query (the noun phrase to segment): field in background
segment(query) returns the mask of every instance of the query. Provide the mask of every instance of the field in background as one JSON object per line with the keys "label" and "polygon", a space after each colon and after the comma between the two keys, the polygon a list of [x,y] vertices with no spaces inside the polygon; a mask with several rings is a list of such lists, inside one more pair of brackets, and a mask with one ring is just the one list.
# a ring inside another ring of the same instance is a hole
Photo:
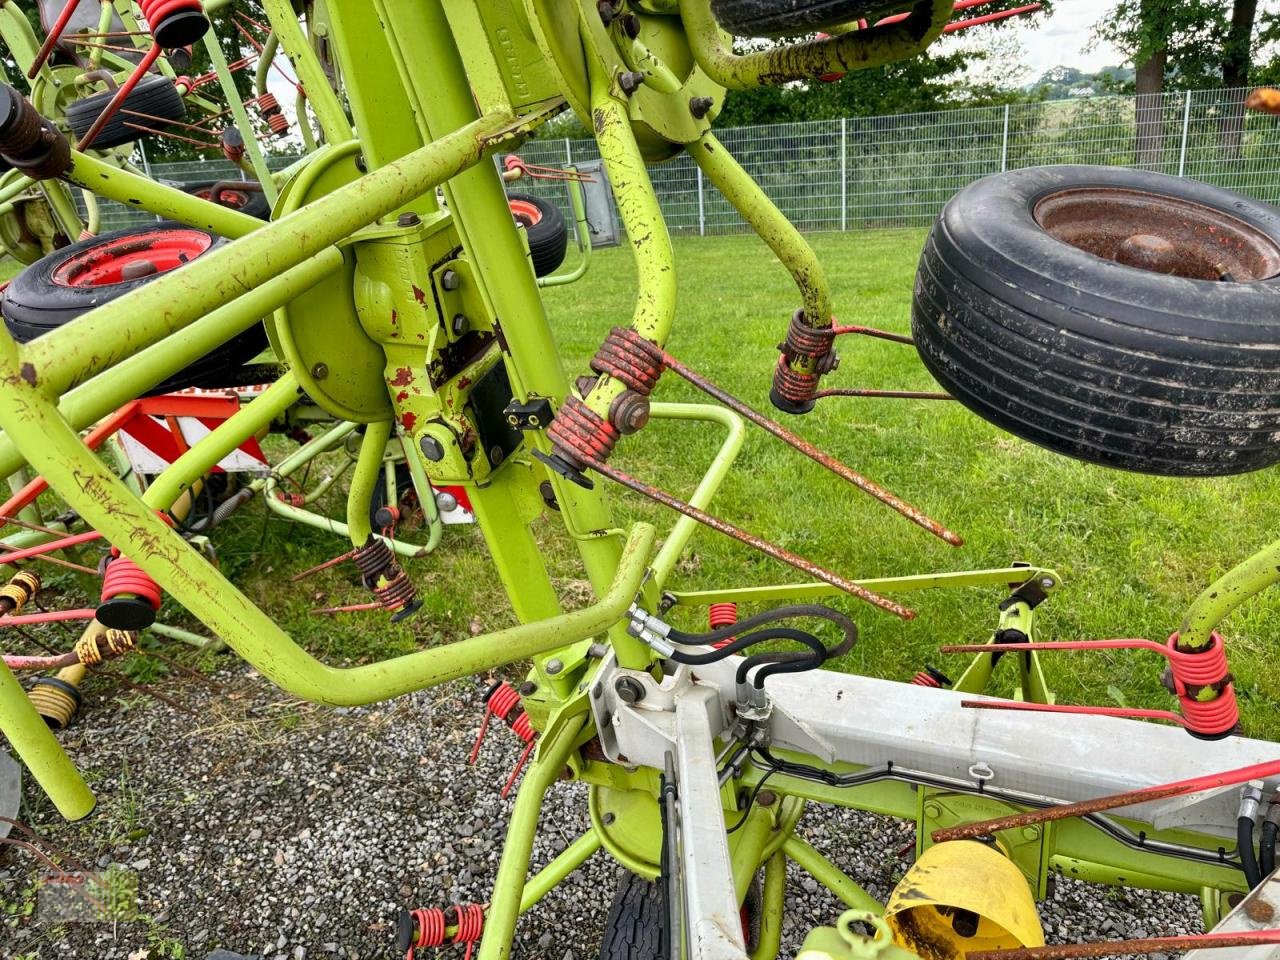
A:
{"label": "field in background", "polygon": [[[1067,460],[1007,436],[953,403],[833,399],[790,426],[947,524],[967,539],[963,549],[949,548],[754,428],[712,511],[847,575],[864,577],[999,566],[1018,559],[1056,567],[1065,585],[1042,609],[1047,638],[1167,637],[1202,586],[1273,537],[1280,526],[1280,473],[1273,471],[1229,479],[1169,480],[1116,472]],[[512,622],[476,529],[449,527],[437,554],[407,565],[427,604],[408,625],[391,625],[374,613],[327,620],[308,615],[310,607],[366,599],[347,573],[325,574],[295,586],[286,577],[344,549],[338,540],[271,518],[254,504],[215,536],[224,569],[313,652],[332,661],[368,661]],[[761,409],[766,409],[770,372],[797,295],[783,269],[754,237],[676,240],[681,299],[671,352]],[[857,618],[863,639],[841,668],[905,681],[926,662],[958,672],[959,664],[933,652],[943,642],[986,640],[996,621],[999,591],[967,590],[914,596],[920,618],[904,624],[850,599],[834,601]],[[816,235],[811,238],[829,271],[839,320],[907,332],[912,279],[923,230]],[[609,327],[627,321],[635,300],[634,272],[629,249],[600,250],[582,282],[545,293],[570,374],[579,374]],[[1243,607],[1224,625],[1249,735],[1280,738],[1280,681],[1274,668],[1280,594],[1273,592]],[[1046,656],[1046,669],[1062,701],[1169,707],[1172,701],[1157,682],[1163,664],[1152,655],[1117,652]],[[656,422],[619,445],[618,464],[687,497],[720,441],[713,427]],[[699,531],[677,572],[681,589],[797,580],[793,572],[710,531]],[[847,337],[832,385],[926,389],[933,386],[910,346]],[[571,542],[553,519],[535,524],[563,595],[575,605],[587,597]],[[621,522],[644,518],[668,529],[674,516],[618,489],[611,496]],[[668,374],[655,393],[660,400],[702,400],[685,383]],[[341,516],[340,493],[327,506]]]}

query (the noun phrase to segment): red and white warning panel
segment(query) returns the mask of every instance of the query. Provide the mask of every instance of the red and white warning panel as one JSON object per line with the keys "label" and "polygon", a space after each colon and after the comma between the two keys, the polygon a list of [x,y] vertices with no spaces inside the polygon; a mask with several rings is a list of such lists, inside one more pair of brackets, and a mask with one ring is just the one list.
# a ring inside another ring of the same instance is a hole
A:
{"label": "red and white warning panel", "polygon": [[[133,470],[138,474],[155,475],[162,472],[187,450],[239,410],[241,399],[237,392],[194,390],[139,399],[121,411],[117,437]],[[213,471],[266,475],[271,468],[257,440],[251,438],[219,462]]]}
{"label": "red and white warning panel", "polygon": [[447,524],[468,524],[475,523],[474,513],[465,489],[460,486],[443,486],[436,489],[436,501],[442,523]]}

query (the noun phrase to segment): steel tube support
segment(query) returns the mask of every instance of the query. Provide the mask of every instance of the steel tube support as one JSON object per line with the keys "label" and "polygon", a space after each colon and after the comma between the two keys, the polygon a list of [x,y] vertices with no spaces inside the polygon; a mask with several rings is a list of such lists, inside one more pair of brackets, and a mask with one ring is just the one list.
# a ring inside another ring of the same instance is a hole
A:
{"label": "steel tube support", "polygon": [[504,960],[509,957],[516,924],[523,907],[522,903],[529,863],[544,797],[547,791],[558,779],[575,747],[576,738],[586,725],[587,715],[583,714],[569,719],[545,735],[539,746],[536,759],[524,776],[512,811],[494,886],[494,891],[477,960]]}
{"label": "steel tube support", "polygon": [[700,169],[769,247],[791,274],[801,294],[805,322],[812,327],[830,327],[832,322],[830,286],[823,267],[812,248],[796,228],[777,208],[760,187],[710,132],[685,147]]}
{"label": "steel tube support", "polygon": [[220,461],[247,440],[266,428],[297,401],[299,393],[296,377],[291,371],[286,373],[265,391],[215,428],[197,443],[189,448],[158,476],[145,492],[143,502],[157,509],[168,509],[190,485],[209,471]]}
{"label": "steel tube support", "polygon": [[860,886],[806,841],[793,834],[784,841],[782,848],[783,853],[834,894],[850,908],[869,911],[879,915],[883,914],[885,908]]}
{"label": "steel tube support", "polygon": [[229,238],[238,238],[262,227],[263,221],[120,168],[87,153],[72,151],[72,166],[63,176],[64,180],[99,196],[132,208],[144,209],[166,219],[173,220]]}
{"label": "steel tube support", "polygon": [[154,343],[324,250],[472,165],[505,142],[514,122],[508,117],[489,114],[325,196],[282,219],[263,226],[248,235],[87,314],[23,346],[24,375],[37,381],[83,383],[85,370],[96,372],[138,350]]}
{"label": "steel tube support", "polygon": [[519,912],[523,915],[601,848],[602,841],[598,832],[593,828],[579,837],[548,864],[526,882],[522,893]]}
{"label": "steel tube support", "polygon": [[0,729],[15,751],[63,816],[71,820],[79,820],[91,813],[96,802],[92,793],[44,720],[37,712],[21,686],[6,665],[0,660]]}
{"label": "steel tube support", "polygon": [[1227,572],[1202,592],[1187,611],[1180,628],[1178,646],[1180,650],[1195,651],[1208,646],[1210,634],[1226,616],[1242,603],[1280,580],[1280,541],[1275,541]]}
{"label": "steel tube support", "polygon": [[370,506],[375,488],[382,476],[382,461],[391,435],[392,423],[389,419],[368,424],[363,437],[354,473],[349,486],[346,510],[346,520],[349,538],[354,546],[360,547],[367,541],[372,532],[370,521]]}
{"label": "steel tube support", "polygon": [[216,73],[234,119],[239,129],[251,165],[269,204],[274,205],[277,198],[277,192],[255,131],[254,125],[248,115],[214,30],[210,30],[203,36],[203,45]]}
{"label": "steel tube support", "polygon": [[741,55],[734,54],[711,9],[711,0],[681,0],[680,12],[694,57],[699,65],[714,81],[730,89],[744,89],[764,85],[775,85],[803,79],[816,79],[826,74],[843,73],[885,65],[917,55],[941,35],[953,11],[953,0],[920,0],[906,19],[890,24],[798,44],[781,45]]}

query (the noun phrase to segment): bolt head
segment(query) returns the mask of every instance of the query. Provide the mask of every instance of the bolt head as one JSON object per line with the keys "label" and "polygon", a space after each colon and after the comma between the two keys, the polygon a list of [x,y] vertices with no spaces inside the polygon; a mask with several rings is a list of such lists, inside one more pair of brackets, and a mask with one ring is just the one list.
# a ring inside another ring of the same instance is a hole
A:
{"label": "bolt head", "polygon": [[453,316],[451,322],[451,328],[452,334],[456,337],[460,337],[470,329],[469,319],[463,314],[460,313]]}
{"label": "bolt head", "polygon": [[636,678],[628,676],[618,677],[615,683],[615,693],[624,703],[633,704],[641,701],[644,697],[644,687]]}
{"label": "bolt head", "polygon": [[505,455],[503,449],[500,445],[494,445],[489,452],[489,459],[492,466],[497,466],[502,463]]}
{"label": "bolt head", "polygon": [[696,119],[701,119],[706,116],[714,104],[713,98],[708,96],[693,97],[689,101],[689,109],[692,116]]}
{"label": "bolt head", "polygon": [[545,671],[548,675],[554,675],[558,674],[562,671],[564,666],[561,660],[557,658],[554,658],[546,662]]}
{"label": "bolt head", "polygon": [[618,78],[619,87],[627,96],[631,96],[641,85],[644,79],[643,73],[633,71],[621,73]]}
{"label": "bolt head", "polygon": [[1046,589],[1051,589],[1056,586],[1056,581],[1052,578],[1046,577],[1041,579],[1041,586]]}
{"label": "bolt head", "polygon": [[434,462],[438,462],[443,459],[445,452],[444,448],[440,441],[433,436],[427,435],[422,437],[419,444],[424,457],[430,461]]}
{"label": "bolt head", "polygon": [[628,12],[620,18],[620,24],[626,36],[631,39],[638,37],[641,29],[641,24],[639,18],[633,13]]}
{"label": "bolt head", "polygon": [[771,807],[777,800],[777,796],[775,792],[771,790],[765,789],[759,792],[756,799],[757,806],[766,807]]}
{"label": "bolt head", "polygon": [[530,696],[537,691],[537,684],[532,681],[525,681],[519,686],[518,691],[522,697],[526,697]]}
{"label": "bolt head", "polygon": [[612,0],[598,0],[597,6],[597,10],[602,22],[606,27],[610,25],[615,17],[616,13]]}
{"label": "bolt head", "polygon": [[612,812],[607,812],[602,815],[601,822],[606,826],[612,825],[616,820],[616,815]]}
{"label": "bolt head", "polygon": [[326,363],[318,362],[312,366],[310,372],[312,377],[317,380],[323,380],[328,376],[329,370]]}
{"label": "bolt head", "polygon": [[440,491],[435,494],[437,509],[441,512],[449,512],[457,508],[459,504],[457,498],[452,494],[444,491]]}
{"label": "bolt head", "polygon": [[452,291],[456,290],[460,287],[461,281],[460,275],[455,270],[446,269],[441,276],[441,285],[445,291]]}
{"label": "bolt head", "polygon": [[417,225],[421,222],[419,216],[413,212],[406,212],[399,215],[397,219],[397,225],[403,227],[409,227]]}

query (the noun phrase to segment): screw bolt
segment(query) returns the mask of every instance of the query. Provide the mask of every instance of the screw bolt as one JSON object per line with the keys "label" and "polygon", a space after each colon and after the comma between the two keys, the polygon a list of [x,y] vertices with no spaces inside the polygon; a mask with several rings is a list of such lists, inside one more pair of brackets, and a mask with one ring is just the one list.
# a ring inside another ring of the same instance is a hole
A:
{"label": "screw bolt", "polygon": [[537,691],[537,684],[531,681],[525,681],[519,686],[518,691],[522,697],[526,697],[530,696]]}
{"label": "screw bolt", "polygon": [[620,24],[625,35],[632,40],[639,36],[641,25],[639,18],[633,13],[628,12],[620,18]]}
{"label": "screw bolt", "polygon": [[441,276],[441,285],[445,291],[452,291],[456,290],[460,287],[461,279],[458,273],[451,269],[446,269]]}
{"label": "screw bolt", "polygon": [[501,445],[494,445],[489,452],[489,458],[492,465],[496,467],[503,461],[505,455]]}
{"label": "screw bolt", "polygon": [[451,331],[455,337],[460,337],[468,331],[470,327],[468,318],[463,314],[460,313],[453,316],[451,323]]}
{"label": "screw bolt", "polygon": [[413,212],[406,212],[399,215],[397,219],[397,225],[401,227],[409,227],[417,225],[421,222],[419,216]]}
{"label": "screw bolt", "polygon": [[426,434],[420,441],[420,448],[423,454],[429,461],[438,462],[443,459],[445,452],[444,447],[437,438]]}
{"label": "screw bolt", "polygon": [[689,109],[692,116],[696,119],[703,119],[708,113],[714,104],[713,98],[708,96],[698,96],[689,99]]}
{"label": "screw bolt", "polygon": [[545,671],[548,675],[555,675],[560,673],[563,669],[563,664],[561,660],[557,658],[554,658],[546,662]]}
{"label": "screw bolt", "polygon": [[609,419],[620,432],[625,435],[632,434],[640,430],[647,424],[650,414],[650,406],[648,398],[633,390],[627,390],[616,398],[611,405],[609,412]]}
{"label": "screw bolt", "polygon": [[607,812],[602,815],[601,821],[603,825],[608,826],[613,824],[616,820],[616,815],[611,812]]}
{"label": "screw bolt", "polygon": [[539,491],[544,503],[548,508],[559,511],[560,509],[555,493],[554,488],[550,481],[543,481],[539,486]]}
{"label": "screw bolt", "polygon": [[615,693],[624,703],[633,704],[640,702],[644,697],[645,693],[643,685],[634,677],[622,676],[615,683]]}
{"label": "screw bolt", "polygon": [[764,789],[757,795],[756,802],[760,807],[770,807],[777,801],[777,796],[772,790]]}
{"label": "screw bolt", "polygon": [[616,11],[612,0],[598,0],[597,6],[597,10],[603,24],[607,27],[611,24],[616,15]]}
{"label": "screw bolt", "polygon": [[323,380],[328,376],[329,370],[326,363],[318,362],[312,366],[310,373],[315,380]]}
{"label": "screw bolt", "polygon": [[644,74],[639,72],[622,72],[618,78],[618,84],[623,93],[629,97],[640,87],[644,79]]}

